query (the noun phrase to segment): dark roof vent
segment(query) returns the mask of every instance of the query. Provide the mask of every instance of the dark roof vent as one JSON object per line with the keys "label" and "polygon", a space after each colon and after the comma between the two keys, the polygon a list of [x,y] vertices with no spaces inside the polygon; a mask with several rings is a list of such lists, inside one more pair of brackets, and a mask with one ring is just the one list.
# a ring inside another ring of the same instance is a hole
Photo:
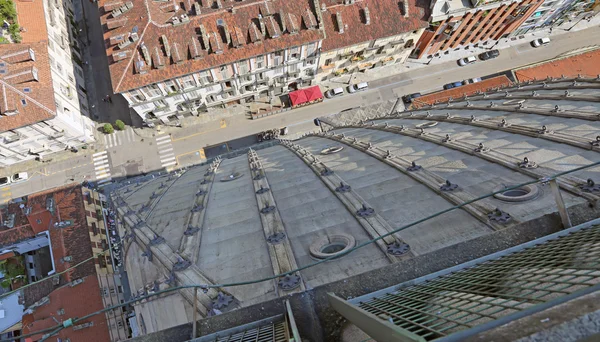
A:
{"label": "dark roof vent", "polygon": [[339,33],[342,34],[344,33],[344,26],[341,13],[339,12],[337,12],[336,15],[336,22],[338,30]]}
{"label": "dark roof vent", "polygon": [[368,8],[369,7],[364,7],[363,9],[364,21],[365,25],[370,25],[370,12]]}

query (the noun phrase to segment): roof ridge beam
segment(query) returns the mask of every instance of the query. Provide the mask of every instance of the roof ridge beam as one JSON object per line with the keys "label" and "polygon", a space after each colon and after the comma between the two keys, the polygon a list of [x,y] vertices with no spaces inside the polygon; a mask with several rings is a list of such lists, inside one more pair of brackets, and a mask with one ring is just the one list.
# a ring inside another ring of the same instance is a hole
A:
{"label": "roof ridge beam", "polygon": [[[248,153],[248,161],[257,204],[260,211],[269,208],[269,212],[263,212],[260,216],[261,221],[274,274],[285,274],[298,268],[298,266],[282,219],[278,209],[267,179],[265,171],[258,155],[254,150],[250,149]],[[298,287],[289,290],[283,289],[277,285],[277,293],[281,296],[305,291],[306,287],[299,271],[296,275],[300,277],[300,283]]]}

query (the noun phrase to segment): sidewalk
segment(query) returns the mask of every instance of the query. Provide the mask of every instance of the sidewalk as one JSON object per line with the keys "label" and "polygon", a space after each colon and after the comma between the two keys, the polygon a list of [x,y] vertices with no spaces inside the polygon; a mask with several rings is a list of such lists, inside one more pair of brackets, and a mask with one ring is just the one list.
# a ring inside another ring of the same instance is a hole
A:
{"label": "sidewalk", "polygon": [[589,21],[582,17],[577,19],[575,23],[568,22],[552,29],[544,29],[531,32],[521,36],[502,39],[497,42],[490,40],[470,45],[466,47],[461,47],[458,51],[449,50],[432,58],[409,59],[402,65],[392,64],[362,73],[347,74],[321,83],[320,85],[323,92],[331,88],[348,85],[350,82],[355,83],[371,81],[400,74],[409,70],[413,70],[423,68],[429,65],[441,64],[451,61],[455,61],[461,58],[478,54],[493,49],[501,50],[518,44],[527,43],[537,38],[557,36],[581,30],[600,25],[600,15],[596,15]]}

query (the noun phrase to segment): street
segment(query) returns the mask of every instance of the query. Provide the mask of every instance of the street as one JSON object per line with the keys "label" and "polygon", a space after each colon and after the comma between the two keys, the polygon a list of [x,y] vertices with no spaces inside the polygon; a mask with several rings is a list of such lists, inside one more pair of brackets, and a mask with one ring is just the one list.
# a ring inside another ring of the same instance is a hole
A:
{"label": "street", "polygon": [[348,94],[316,104],[256,120],[251,120],[241,115],[197,126],[181,128],[171,134],[156,132],[151,136],[141,136],[131,128],[101,137],[99,142],[106,149],[93,152],[81,151],[68,161],[39,166],[28,171],[30,177],[28,181],[1,188],[0,205],[10,199],[62,185],[73,181],[80,182],[84,180],[106,182],[118,177],[132,176],[143,173],[197,164],[205,160],[204,148],[230,140],[252,135],[268,129],[287,126],[292,134],[316,130],[313,118],[334,114],[347,109],[396,99],[408,93],[420,92],[425,93],[441,89],[445,83],[489,75],[553,58],[570,51],[600,43],[600,27],[593,27],[584,30],[553,36],[550,45],[533,49],[525,39],[520,44],[501,50],[499,58],[479,62],[460,68],[454,60],[420,67],[403,66],[407,71],[396,75],[370,82],[369,90],[352,95]]}

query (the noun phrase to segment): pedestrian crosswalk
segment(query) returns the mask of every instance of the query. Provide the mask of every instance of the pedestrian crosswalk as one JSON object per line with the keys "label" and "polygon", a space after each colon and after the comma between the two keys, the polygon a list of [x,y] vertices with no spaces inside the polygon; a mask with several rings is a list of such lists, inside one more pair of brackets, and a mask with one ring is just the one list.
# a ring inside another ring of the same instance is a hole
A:
{"label": "pedestrian crosswalk", "polygon": [[95,178],[98,183],[104,183],[110,181],[111,179],[110,165],[108,159],[108,155],[107,151],[100,151],[102,152],[94,153],[92,157],[94,165],[95,173]]}
{"label": "pedestrian crosswalk", "polygon": [[121,145],[125,145],[128,143],[136,142],[135,138],[136,138],[134,131],[131,127],[127,127],[124,131],[116,131],[111,134],[105,134],[104,137],[105,144],[107,148],[115,147]]}
{"label": "pedestrian crosswalk", "polygon": [[162,167],[167,168],[177,164],[177,162],[173,151],[173,147],[171,143],[171,139],[170,135],[164,135],[156,137],[156,143],[161,164]]}

